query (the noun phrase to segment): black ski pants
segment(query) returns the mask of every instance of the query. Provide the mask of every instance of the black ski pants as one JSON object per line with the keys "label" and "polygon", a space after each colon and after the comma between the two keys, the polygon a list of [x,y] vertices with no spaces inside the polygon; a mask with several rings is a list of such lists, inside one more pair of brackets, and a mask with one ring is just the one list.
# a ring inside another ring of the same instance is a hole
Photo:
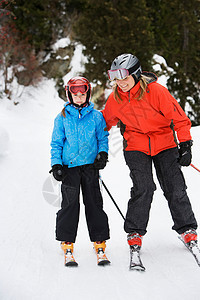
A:
{"label": "black ski pants", "polygon": [[108,219],[106,214],[103,209],[103,201],[100,190],[99,183],[99,172],[90,165],[77,166],[79,167],[69,168],[66,166],[63,167],[63,179],[61,187],[62,198],[61,209],[58,211],[56,221],[56,239],[62,241],[75,242],[77,233],[79,219],[80,205],[80,188],[82,189],[83,201],[85,208],[86,221],[87,223],[90,239],[93,242],[97,241],[101,241],[109,239],[109,230]]}
{"label": "black ski pants", "polygon": [[158,180],[163,191],[164,195],[168,202],[169,207],[174,224],[172,228],[173,229],[180,234],[191,228],[197,229],[197,223],[188,197],[186,191],[186,184],[179,164],[177,160],[178,156],[178,152],[177,148],[170,148],[172,149],[165,150],[154,156],[150,156],[138,151],[124,151],[125,160],[130,170],[130,176],[134,185],[131,189],[131,197],[128,203],[128,208],[124,228],[127,233],[137,232],[143,236],[146,232],[153,195],[156,188],[156,186],[153,180],[152,167],[152,162],[153,162]]}

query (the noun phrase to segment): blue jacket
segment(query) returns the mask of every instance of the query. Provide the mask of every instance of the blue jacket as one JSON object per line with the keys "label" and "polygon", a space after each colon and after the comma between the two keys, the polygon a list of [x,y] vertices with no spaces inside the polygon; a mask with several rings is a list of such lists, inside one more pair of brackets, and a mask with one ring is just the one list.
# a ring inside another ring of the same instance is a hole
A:
{"label": "blue jacket", "polygon": [[67,103],[65,105],[65,109],[66,117],[62,116],[61,113],[55,118],[51,144],[51,166],[56,165],[54,164],[68,165],[68,167],[74,167],[93,163],[98,153],[102,151],[108,152],[108,132],[104,130],[106,124],[104,119],[102,113],[94,109],[94,104],[90,103],[88,107],[83,107],[81,110]]}

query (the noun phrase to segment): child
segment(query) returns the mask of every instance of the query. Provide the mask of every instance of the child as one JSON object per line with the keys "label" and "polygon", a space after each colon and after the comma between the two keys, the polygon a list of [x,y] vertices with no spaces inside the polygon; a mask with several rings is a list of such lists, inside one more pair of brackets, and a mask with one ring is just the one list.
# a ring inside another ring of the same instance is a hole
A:
{"label": "child", "polygon": [[57,212],[56,227],[56,239],[61,241],[61,247],[65,253],[65,266],[76,266],[78,265],[73,256],[73,243],[75,243],[77,232],[79,217],[80,204],[79,202],[80,188],[81,186],[86,218],[90,239],[94,244],[98,260],[98,264],[102,265],[110,263],[105,255],[105,240],[109,239],[109,228],[107,216],[103,209],[103,201],[100,190],[99,183],[99,169],[103,169],[106,165],[108,154],[108,132],[104,130],[106,126],[102,113],[94,109],[94,104],[90,103],[91,91],[91,86],[88,80],[83,77],[73,77],[68,82],[66,88],[67,102],[62,111],[55,119],[51,145],[51,163],[53,175],[55,179],[62,182],[61,188],[62,198],[61,209]]}

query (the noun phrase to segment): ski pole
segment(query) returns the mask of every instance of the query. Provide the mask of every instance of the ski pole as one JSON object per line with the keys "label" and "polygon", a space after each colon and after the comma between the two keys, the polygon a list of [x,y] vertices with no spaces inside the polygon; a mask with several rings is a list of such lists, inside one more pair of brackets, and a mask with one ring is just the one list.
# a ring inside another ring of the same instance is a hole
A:
{"label": "ski pole", "polygon": [[102,183],[102,184],[110,197],[117,209],[124,220],[125,222],[125,218],[122,213],[114,199],[106,186],[104,182],[101,178],[100,176],[100,179]]}
{"label": "ski pole", "polygon": [[190,166],[197,170],[199,173],[200,171],[200,170],[192,164],[190,164]]}

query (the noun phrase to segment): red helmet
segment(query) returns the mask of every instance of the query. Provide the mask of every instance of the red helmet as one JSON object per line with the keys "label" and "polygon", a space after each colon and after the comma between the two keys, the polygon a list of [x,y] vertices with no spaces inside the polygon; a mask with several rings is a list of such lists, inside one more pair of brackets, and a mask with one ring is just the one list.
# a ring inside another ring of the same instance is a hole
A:
{"label": "red helmet", "polygon": [[90,82],[84,77],[78,76],[77,77],[73,77],[68,81],[66,87],[65,85],[66,94],[67,98],[70,103],[73,103],[73,101],[71,93],[76,94],[79,92],[83,93],[81,94],[87,93],[86,102],[89,103],[91,96],[91,86]]}

